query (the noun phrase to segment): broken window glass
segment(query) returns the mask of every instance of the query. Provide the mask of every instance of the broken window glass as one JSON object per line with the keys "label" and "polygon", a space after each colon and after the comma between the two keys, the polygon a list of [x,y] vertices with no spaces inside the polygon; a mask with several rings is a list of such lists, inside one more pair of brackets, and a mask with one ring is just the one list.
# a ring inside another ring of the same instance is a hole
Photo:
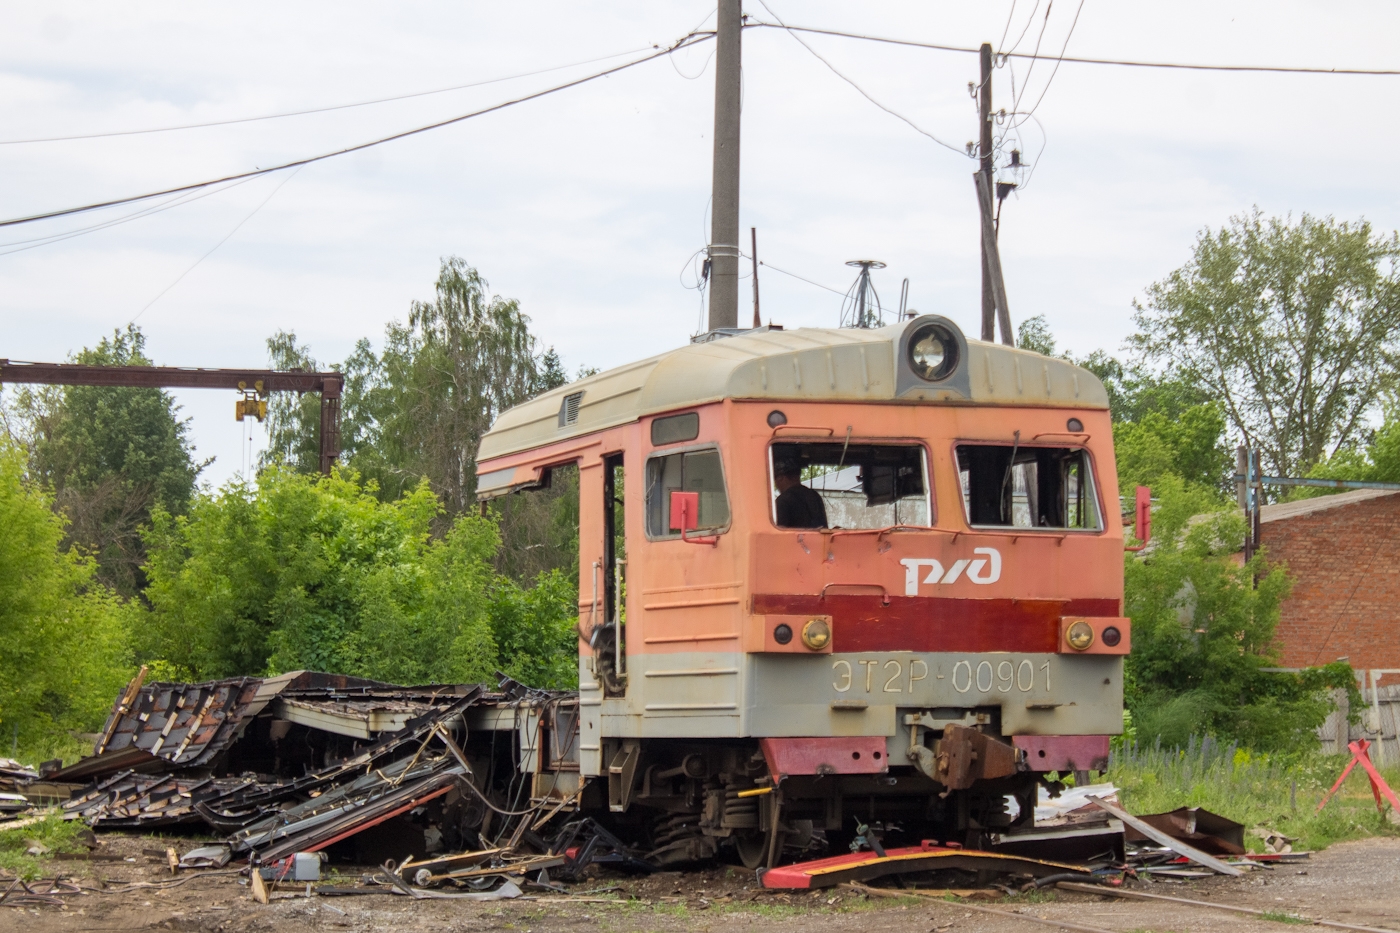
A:
{"label": "broken window glass", "polygon": [[779,442],[771,446],[773,520],[777,527],[804,528],[878,529],[901,525],[927,526],[932,522],[924,447],[911,445],[829,442]]}
{"label": "broken window glass", "polygon": [[969,524],[975,526],[1089,530],[1101,530],[1102,524],[1088,455],[1085,449],[1013,445],[964,445],[957,448],[960,481]]}
{"label": "broken window glass", "polygon": [[671,491],[691,491],[699,493],[697,530],[712,530],[728,525],[730,516],[719,451],[715,448],[651,457],[647,462],[646,509],[648,534],[652,537],[678,537],[681,532],[672,530],[670,510]]}

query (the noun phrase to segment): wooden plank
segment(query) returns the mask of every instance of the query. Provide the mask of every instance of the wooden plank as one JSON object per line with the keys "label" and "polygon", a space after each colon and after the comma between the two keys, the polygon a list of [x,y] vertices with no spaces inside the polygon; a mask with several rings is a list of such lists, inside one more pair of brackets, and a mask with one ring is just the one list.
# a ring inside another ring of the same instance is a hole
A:
{"label": "wooden plank", "polygon": [[1149,838],[1194,862],[1205,866],[1219,873],[1231,876],[1241,876],[1245,872],[1170,836],[1118,807],[1092,795],[1088,795],[1088,800]]}

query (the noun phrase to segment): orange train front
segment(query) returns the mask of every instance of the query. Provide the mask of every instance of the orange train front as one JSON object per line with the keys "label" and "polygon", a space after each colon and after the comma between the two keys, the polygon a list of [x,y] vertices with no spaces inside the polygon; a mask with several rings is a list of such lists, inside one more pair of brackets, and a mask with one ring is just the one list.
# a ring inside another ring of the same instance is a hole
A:
{"label": "orange train front", "polygon": [[1094,375],[1063,360],[967,339],[951,320],[927,315],[877,329],[763,329],[717,337],[570,384],[504,413],[480,443],[477,495],[484,499],[542,487],[559,467],[577,466],[580,491],[580,690],[575,722],[554,725],[553,751],[531,757],[536,795],[570,800],[649,842],[653,862],[677,864],[732,850],[750,867],[805,851],[815,835],[839,843],[863,824],[881,827],[888,843],[934,838],[976,845],[988,835],[1030,826],[1037,783],[1047,773],[1104,768],[1110,735],[1122,729],[1123,656],[1130,650],[1130,624],[1122,615],[1123,538],[1106,393]]}

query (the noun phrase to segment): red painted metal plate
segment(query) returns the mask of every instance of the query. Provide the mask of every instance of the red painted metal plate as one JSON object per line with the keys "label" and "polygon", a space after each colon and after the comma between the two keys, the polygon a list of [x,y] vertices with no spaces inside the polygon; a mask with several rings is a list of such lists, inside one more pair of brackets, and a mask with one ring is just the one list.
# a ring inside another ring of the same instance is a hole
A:
{"label": "red painted metal plate", "polygon": [[1018,735],[1011,737],[1012,744],[1025,752],[1025,759],[1030,770],[1036,772],[1086,770],[1106,770],[1108,765],[1110,739],[1109,735],[1045,736]]}
{"label": "red painted metal plate", "polygon": [[796,775],[887,773],[888,765],[885,736],[868,737],[828,737],[766,738],[759,741],[771,774],[781,777]]}

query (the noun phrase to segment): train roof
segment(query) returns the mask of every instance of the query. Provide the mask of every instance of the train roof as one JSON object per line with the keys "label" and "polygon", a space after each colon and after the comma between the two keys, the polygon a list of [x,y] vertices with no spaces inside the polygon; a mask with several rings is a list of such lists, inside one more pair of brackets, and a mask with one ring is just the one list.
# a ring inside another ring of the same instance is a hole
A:
{"label": "train roof", "polygon": [[[726,399],[1025,406],[1108,409],[1107,394],[1097,376],[1073,363],[1006,346],[967,339],[951,321],[933,314],[875,329],[764,328],[692,344],[570,383],[503,412],[481,440],[478,461],[520,452],[640,419],[645,416]],[[954,372],[933,384],[915,377],[906,359],[909,339],[931,328],[943,328],[958,347]]]}

